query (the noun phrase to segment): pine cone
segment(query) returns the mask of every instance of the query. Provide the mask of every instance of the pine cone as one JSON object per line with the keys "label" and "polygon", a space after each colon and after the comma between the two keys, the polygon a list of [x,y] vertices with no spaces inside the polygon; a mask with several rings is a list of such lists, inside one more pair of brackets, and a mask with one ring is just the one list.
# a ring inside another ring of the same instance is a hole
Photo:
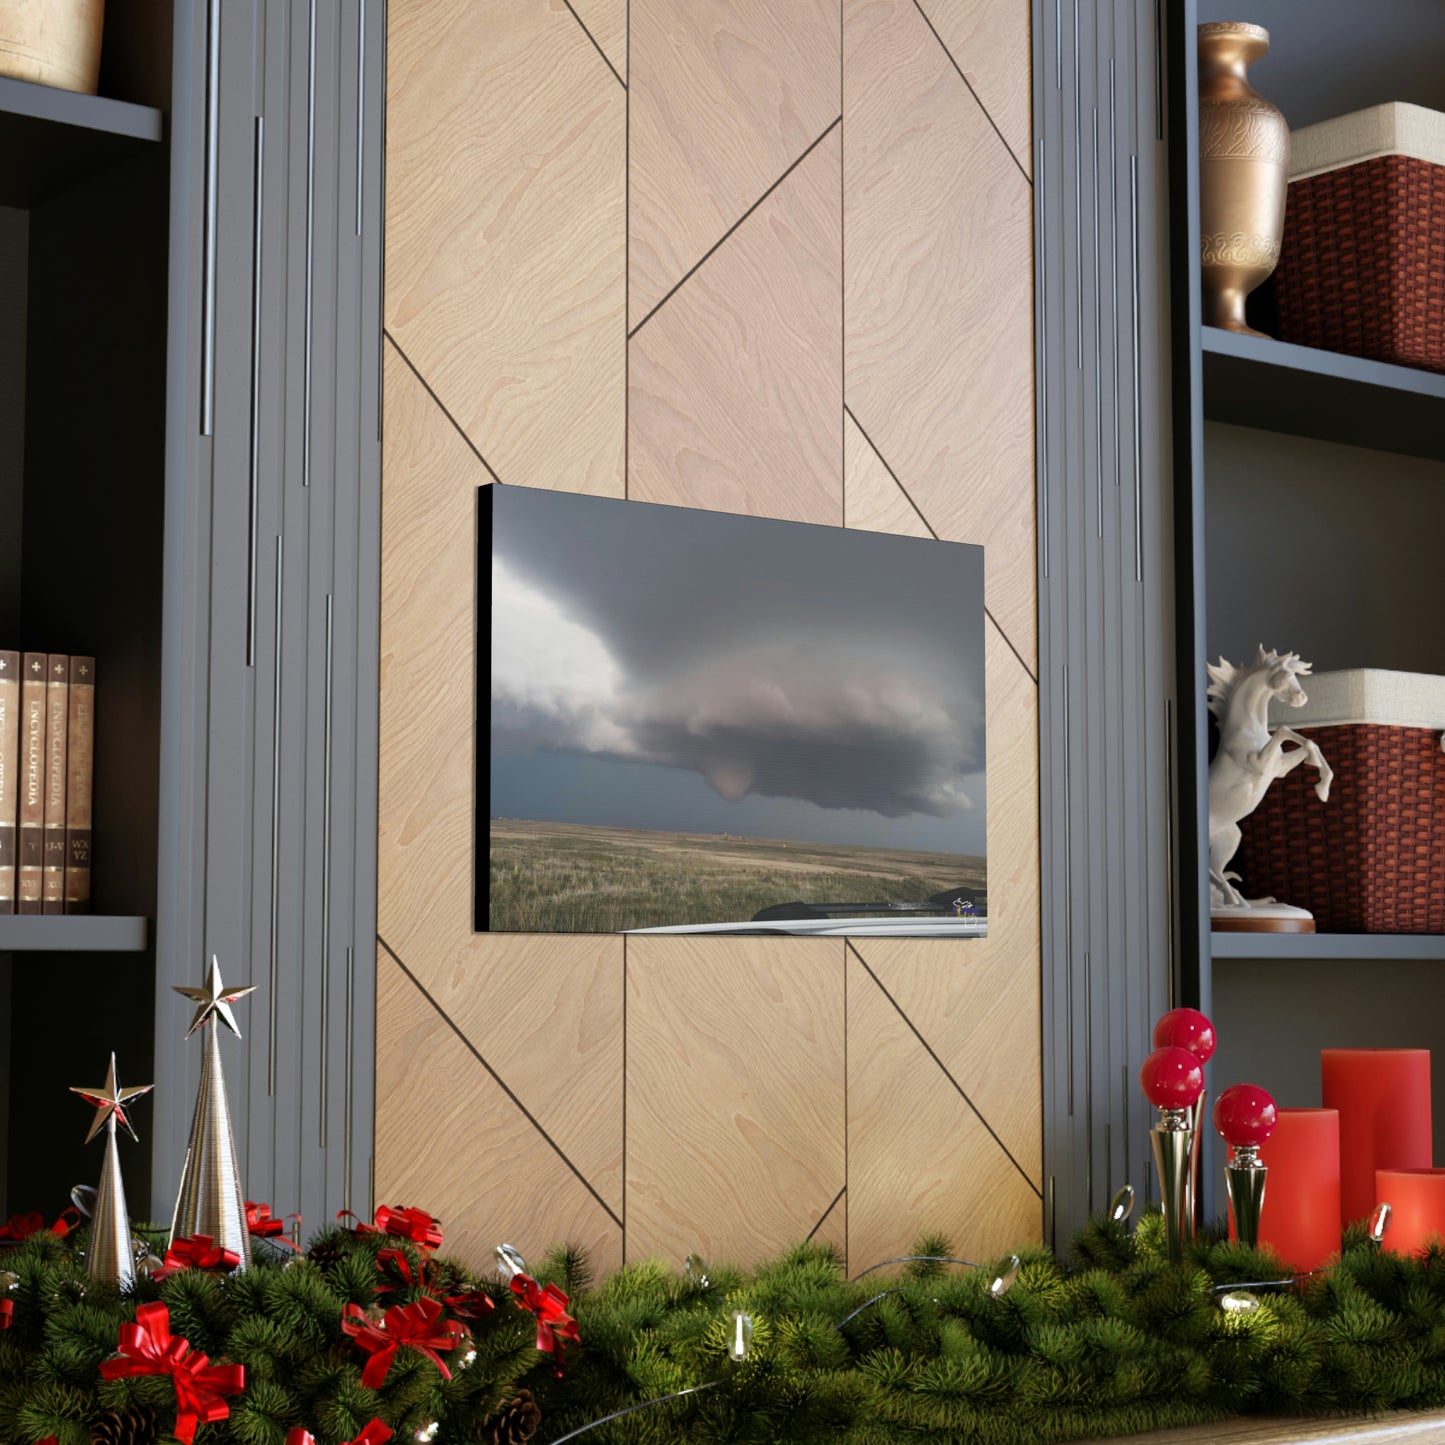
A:
{"label": "pine cone", "polygon": [[514,1398],[495,1415],[488,1418],[483,1427],[485,1441],[490,1445],[527,1445],[537,1432],[541,1418],[541,1412],[531,1392],[523,1388],[518,1390]]}
{"label": "pine cone", "polygon": [[90,1429],[90,1445],[153,1445],[158,1437],[158,1421],[154,1411],[145,1405],[134,1405],[122,1410],[108,1410],[92,1422]]}
{"label": "pine cone", "polygon": [[319,1238],[307,1252],[306,1257],[323,1270],[327,1270],[342,1259],[347,1252],[347,1239],[344,1232],[335,1231]]}

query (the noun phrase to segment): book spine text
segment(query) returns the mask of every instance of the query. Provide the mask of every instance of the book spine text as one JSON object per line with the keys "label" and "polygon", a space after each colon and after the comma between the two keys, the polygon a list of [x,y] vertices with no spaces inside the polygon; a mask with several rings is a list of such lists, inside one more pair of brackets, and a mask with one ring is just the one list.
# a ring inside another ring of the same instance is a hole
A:
{"label": "book spine text", "polygon": [[45,654],[26,652],[22,658],[18,824],[19,857],[17,865],[16,912],[28,914],[42,913],[42,889],[45,791],[47,659]]}
{"label": "book spine text", "polygon": [[69,665],[68,775],[66,793],[65,871],[64,907],[66,913],[86,913],[90,911],[91,879],[92,796],[94,741],[95,658],[74,656]]}
{"label": "book spine text", "polygon": [[52,654],[47,657],[47,696],[46,767],[42,891],[43,913],[64,913],[65,840],[67,762],[69,658],[63,655]]}

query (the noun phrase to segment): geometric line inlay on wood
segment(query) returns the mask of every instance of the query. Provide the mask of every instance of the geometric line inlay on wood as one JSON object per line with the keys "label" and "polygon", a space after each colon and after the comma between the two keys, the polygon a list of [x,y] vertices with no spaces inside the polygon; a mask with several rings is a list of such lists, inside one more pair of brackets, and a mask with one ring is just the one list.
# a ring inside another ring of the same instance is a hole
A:
{"label": "geometric line inlay on wood", "polygon": [[378,942],[394,962],[504,1093],[615,1223],[621,1228],[623,1221],[520,1099],[501,1077],[425,986],[383,939],[378,935]]}
{"label": "geometric line inlay on wood", "polygon": [[944,1075],[1033,1192],[1042,1200],[1042,1192],[971,1098],[937,1054],[913,1021],[904,1011],[858,950],[851,938],[847,944],[848,949],[874,982],[880,992],[888,1001]]}

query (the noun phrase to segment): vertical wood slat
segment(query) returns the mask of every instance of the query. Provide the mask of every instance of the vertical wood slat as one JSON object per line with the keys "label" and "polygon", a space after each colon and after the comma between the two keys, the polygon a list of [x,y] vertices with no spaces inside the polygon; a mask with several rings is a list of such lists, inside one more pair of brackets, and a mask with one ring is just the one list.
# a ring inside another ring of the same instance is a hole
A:
{"label": "vertical wood slat", "polygon": [[[190,776],[168,780],[163,806],[157,981],[158,1135],[152,1176],[156,1214],[166,1213],[178,1180],[199,1060],[179,1042],[184,1023],[168,987],[191,982],[212,950],[228,978],[270,986],[241,1014],[243,1041],[222,1041],[247,1193],[321,1220],[345,1204],[369,1202],[370,1151],[351,1149],[346,1127],[370,1133],[375,856],[365,842],[375,831],[376,622],[379,564],[378,348],[380,237],[361,202],[379,191],[381,127],[357,128],[358,108],[379,112],[384,43],[374,24],[363,49],[356,7],[319,0],[315,114],[305,33],[310,16],[274,0],[226,4],[220,46],[215,442],[186,437],[177,417],[199,413],[171,406],[167,490],[167,614],[162,754]],[[178,89],[172,184],[187,222],[172,285],[173,324],[192,358],[203,341],[204,220],[184,199],[203,188],[204,97],[188,77]],[[331,598],[333,727],[328,741],[318,690],[327,598]],[[196,63],[203,39],[177,6],[177,77]],[[331,868],[322,870],[326,762],[332,769]],[[308,328],[311,336],[312,417],[301,414]],[[329,1003],[330,1057],[321,1058],[319,1005],[323,987]],[[309,306],[305,201],[314,192]],[[331,921],[325,958],[320,947],[323,887]],[[309,439],[316,486],[304,486]]]}
{"label": "vertical wood slat", "polygon": [[1039,426],[1041,767],[1045,1002],[1045,1172],[1052,1184],[1051,1225],[1058,1241],[1125,1180],[1147,1191],[1146,1112],[1132,1096],[1134,1075],[1169,987],[1173,943],[1168,909],[1172,791],[1166,718],[1175,696],[1170,529],[1165,145],[1155,125],[1155,32],[1145,10],[1118,0],[1057,18],[1048,0],[1035,4],[1036,245]]}

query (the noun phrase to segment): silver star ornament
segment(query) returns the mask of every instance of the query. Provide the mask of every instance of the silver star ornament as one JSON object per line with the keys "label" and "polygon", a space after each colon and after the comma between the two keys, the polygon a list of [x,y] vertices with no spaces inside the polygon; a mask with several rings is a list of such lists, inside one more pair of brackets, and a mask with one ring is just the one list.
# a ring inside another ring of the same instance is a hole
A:
{"label": "silver star ornament", "polygon": [[185,1036],[189,1038],[214,1015],[221,1021],[239,1038],[241,1033],[229,1006],[255,990],[255,986],[227,987],[223,985],[217,957],[213,954],[205,985],[195,988],[173,986],[174,990],[197,1004],[197,1011]]}
{"label": "silver star ornament", "polygon": [[85,1141],[88,1145],[112,1117],[130,1134],[133,1140],[139,1139],[123,1107],[132,1099],[150,1092],[154,1085],[120,1087],[117,1080],[115,1054],[111,1053],[105,1085],[95,1088],[72,1086],[71,1090],[96,1107],[97,1112]]}

